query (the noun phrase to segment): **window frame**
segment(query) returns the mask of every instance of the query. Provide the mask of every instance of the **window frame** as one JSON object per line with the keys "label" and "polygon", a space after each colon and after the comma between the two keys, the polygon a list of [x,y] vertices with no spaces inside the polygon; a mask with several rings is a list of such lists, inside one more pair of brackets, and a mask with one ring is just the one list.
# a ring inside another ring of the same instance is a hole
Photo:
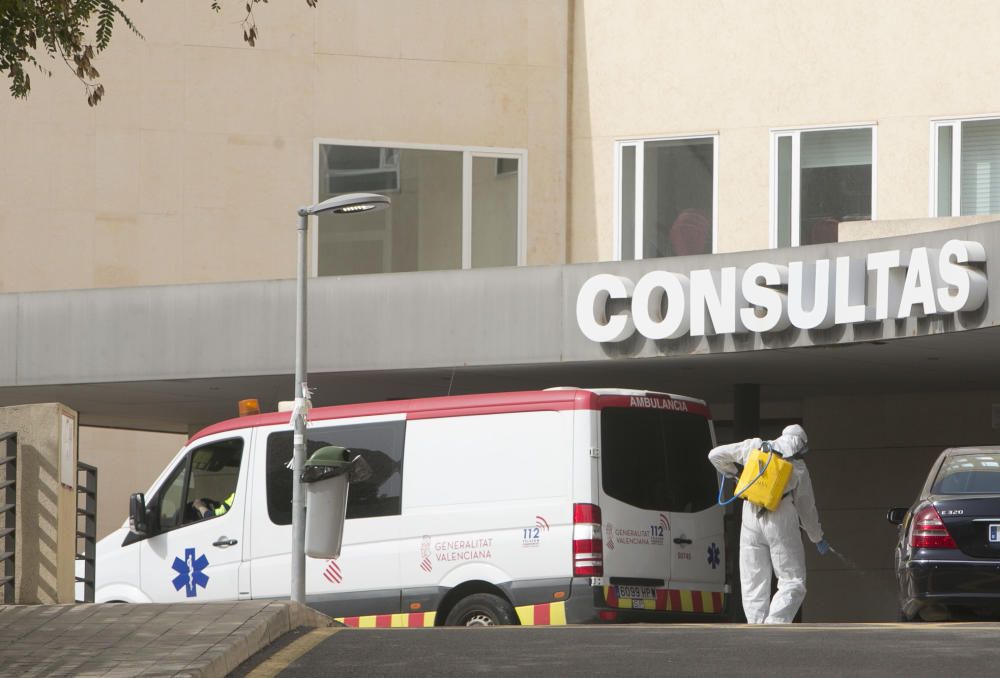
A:
{"label": "window frame", "polygon": [[644,212],[643,208],[644,194],[644,181],[640,179],[644,173],[644,147],[647,142],[700,140],[711,139],[713,145],[712,208],[712,242],[711,255],[718,252],[718,198],[719,176],[719,131],[687,134],[616,139],[614,145],[613,171],[614,179],[613,222],[614,226],[613,253],[614,261],[623,261],[622,252],[623,247],[622,236],[622,150],[626,147],[635,147],[635,193],[633,197],[635,206],[634,216],[635,226],[633,236],[633,258],[628,260],[642,260],[644,236]]}
{"label": "window frame", "polygon": [[863,122],[851,124],[770,128],[769,159],[769,249],[778,248],[778,192],[779,188],[778,165],[778,152],[779,140],[784,137],[790,137],[792,142],[792,168],[790,205],[791,213],[791,222],[790,247],[799,247],[801,238],[801,165],[800,140],[802,132],[830,131],[860,129],[870,129],[872,134],[871,163],[871,221],[877,220],[877,199],[878,177],[877,169],[878,149],[878,126],[876,122]]}
{"label": "window frame", "polygon": [[[1000,121],[1000,113],[957,117],[932,118],[930,122],[930,140],[928,212],[928,216],[934,218],[944,218],[961,216],[961,160],[962,126],[964,122],[992,121]],[[938,215],[938,169],[939,151],[938,144],[939,130],[944,127],[951,127],[952,133],[951,176],[952,180],[951,201],[951,215]]]}
{"label": "window frame", "polygon": [[[313,205],[319,201],[320,153],[321,146],[356,146],[433,151],[462,152],[462,184],[461,188],[462,214],[462,270],[472,270],[472,160],[477,157],[514,159],[518,160],[518,196],[516,236],[517,240],[517,267],[525,266],[527,251],[526,239],[528,152],[526,148],[519,148],[426,144],[405,142],[328,138],[314,138],[312,163],[313,167],[312,196]],[[310,230],[310,277],[318,277],[319,257],[318,229],[313,217]],[[364,232],[358,232],[351,235],[360,239],[366,239]],[[395,191],[384,191],[379,193],[399,192],[398,184]]]}

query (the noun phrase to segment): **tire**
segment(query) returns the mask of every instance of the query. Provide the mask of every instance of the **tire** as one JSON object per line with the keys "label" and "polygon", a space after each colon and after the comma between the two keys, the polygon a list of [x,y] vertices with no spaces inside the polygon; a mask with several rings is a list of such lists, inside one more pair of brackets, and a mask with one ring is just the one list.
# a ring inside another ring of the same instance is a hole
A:
{"label": "tire", "polygon": [[450,626],[469,626],[473,627],[484,626],[512,625],[517,623],[517,618],[514,610],[506,600],[494,594],[480,593],[471,595],[462,599],[455,605],[446,618],[445,625]]}

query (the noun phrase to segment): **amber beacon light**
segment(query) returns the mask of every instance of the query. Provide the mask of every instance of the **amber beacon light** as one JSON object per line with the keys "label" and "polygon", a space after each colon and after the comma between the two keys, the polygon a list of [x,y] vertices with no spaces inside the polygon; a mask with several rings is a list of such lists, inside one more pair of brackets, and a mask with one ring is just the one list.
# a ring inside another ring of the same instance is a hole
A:
{"label": "amber beacon light", "polygon": [[260,413],[260,408],[258,399],[254,398],[240,400],[238,403],[238,412],[240,417],[255,415]]}

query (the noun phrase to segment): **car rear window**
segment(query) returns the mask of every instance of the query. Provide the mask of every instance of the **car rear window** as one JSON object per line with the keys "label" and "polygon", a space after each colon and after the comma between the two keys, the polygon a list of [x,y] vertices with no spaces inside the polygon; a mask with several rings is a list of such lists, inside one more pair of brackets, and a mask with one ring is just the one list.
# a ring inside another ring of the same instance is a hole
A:
{"label": "car rear window", "polygon": [[602,483],[605,493],[617,499],[642,509],[677,512],[696,512],[715,504],[717,487],[715,472],[706,457],[712,445],[708,419],[694,414],[662,410],[630,408],[604,408],[601,415]]}
{"label": "car rear window", "polygon": [[932,487],[932,493],[941,494],[967,494],[1000,493],[1000,452],[978,452],[948,456],[944,461]]}

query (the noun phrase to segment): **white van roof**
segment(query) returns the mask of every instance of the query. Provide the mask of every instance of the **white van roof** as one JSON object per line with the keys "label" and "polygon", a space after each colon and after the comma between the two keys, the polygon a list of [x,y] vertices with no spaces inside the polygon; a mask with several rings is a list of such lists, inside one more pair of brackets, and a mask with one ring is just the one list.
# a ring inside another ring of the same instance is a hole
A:
{"label": "white van roof", "polygon": [[[309,421],[316,421],[403,413],[407,419],[424,419],[456,416],[549,410],[591,410],[609,406],[657,407],[656,402],[684,402],[686,410],[709,418],[708,406],[702,400],[673,394],[629,389],[557,387],[543,390],[444,396],[319,407],[309,410]],[[270,426],[290,422],[290,412],[273,412],[230,419],[209,426],[190,437],[189,442],[208,435],[231,430],[262,426]],[[620,402],[620,398],[628,398],[630,402]]]}

